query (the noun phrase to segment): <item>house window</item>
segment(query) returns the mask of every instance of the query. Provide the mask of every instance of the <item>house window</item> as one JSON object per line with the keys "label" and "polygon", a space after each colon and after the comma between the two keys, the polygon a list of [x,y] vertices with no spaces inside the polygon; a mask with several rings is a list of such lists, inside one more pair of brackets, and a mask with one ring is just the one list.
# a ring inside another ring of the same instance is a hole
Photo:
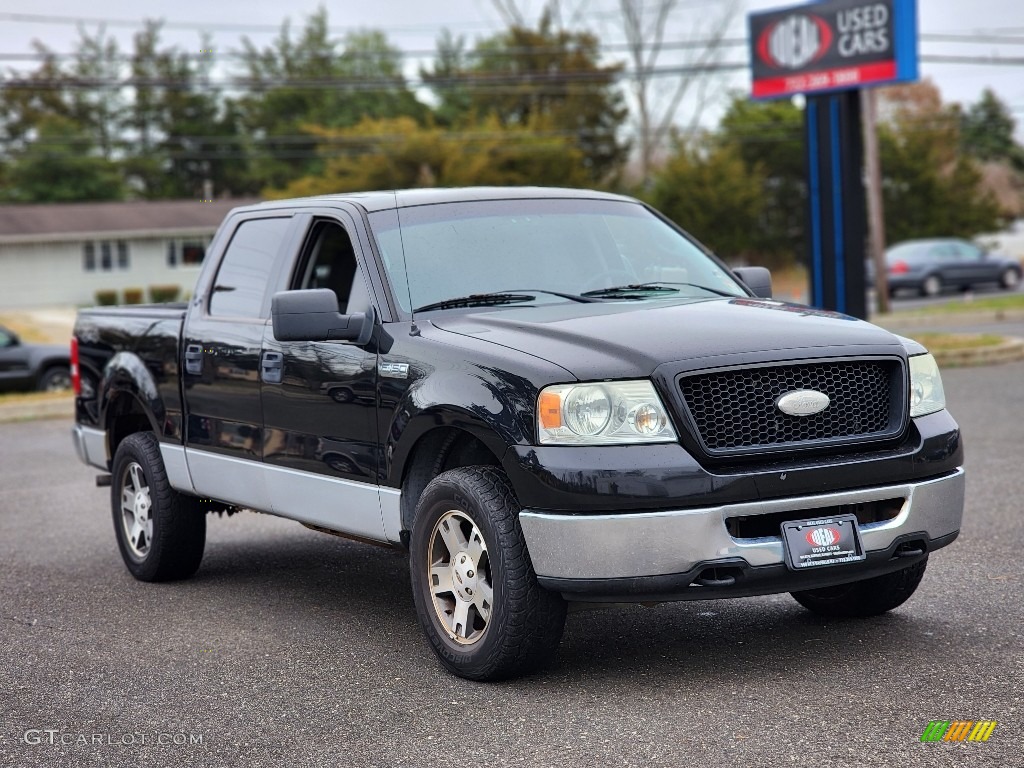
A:
{"label": "house window", "polygon": [[113,267],[112,249],[110,241],[104,241],[100,243],[100,266],[103,271],[111,271]]}
{"label": "house window", "polygon": [[201,265],[205,257],[207,242],[202,240],[169,240],[167,244],[167,263],[168,267],[185,266],[197,266]]}
{"label": "house window", "polygon": [[203,241],[186,241],[181,244],[182,265],[200,265],[205,257],[206,245]]}
{"label": "house window", "polygon": [[117,265],[119,269],[124,270],[129,269],[129,260],[128,243],[125,241],[119,241],[116,243],[117,255]]}
{"label": "house window", "polygon": [[90,272],[96,270],[95,245],[91,242],[85,242],[83,245],[83,266],[84,270]]}

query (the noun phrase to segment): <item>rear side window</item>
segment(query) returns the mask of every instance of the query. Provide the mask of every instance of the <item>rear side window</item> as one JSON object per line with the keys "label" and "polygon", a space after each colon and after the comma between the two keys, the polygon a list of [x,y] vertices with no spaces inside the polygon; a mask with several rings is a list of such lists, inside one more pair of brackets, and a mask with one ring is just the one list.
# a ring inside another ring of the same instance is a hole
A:
{"label": "rear side window", "polygon": [[282,243],[290,223],[290,217],[246,220],[236,229],[218,270],[209,307],[210,314],[215,316],[257,318],[261,317],[264,300],[270,276]]}

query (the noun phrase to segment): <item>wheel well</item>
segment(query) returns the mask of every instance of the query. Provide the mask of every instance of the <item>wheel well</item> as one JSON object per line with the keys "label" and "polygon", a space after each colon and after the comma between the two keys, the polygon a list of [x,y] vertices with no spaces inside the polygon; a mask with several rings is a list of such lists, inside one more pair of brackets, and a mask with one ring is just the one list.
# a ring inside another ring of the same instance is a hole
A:
{"label": "wheel well", "polygon": [[500,460],[481,440],[469,433],[456,428],[438,428],[420,438],[413,449],[403,474],[401,506],[403,532],[411,530],[417,502],[423,491],[432,479],[443,472],[460,467],[481,465],[500,466]]}
{"label": "wheel well", "polygon": [[132,434],[152,430],[152,425],[141,404],[135,397],[129,394],[121,394],[111,399],[107,407],[107,435],[110,457],[112,461],[119,445],[127,437]]}

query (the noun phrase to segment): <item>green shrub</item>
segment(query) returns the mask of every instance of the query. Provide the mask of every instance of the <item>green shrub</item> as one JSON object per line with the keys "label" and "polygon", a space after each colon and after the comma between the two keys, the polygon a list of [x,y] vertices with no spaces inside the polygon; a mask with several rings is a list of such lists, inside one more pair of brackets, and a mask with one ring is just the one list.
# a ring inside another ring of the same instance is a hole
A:
{"label": "green shrub", "polygon": [[124,304],[132,305],[137,304],[143,304],[144,292],[142,288],[126,288],[124,291]]}
{"label": "green shrub", "polygon": [[112,306],[118,304],[118,294],[116,290],[99,290],[94,293],[97,306]]}
{"label": "green shrub", "polygon": [[149,290],[150,300],[154,303],[164,303],[177,301],[181,292],[180,286],[172,285],[150,285]]}

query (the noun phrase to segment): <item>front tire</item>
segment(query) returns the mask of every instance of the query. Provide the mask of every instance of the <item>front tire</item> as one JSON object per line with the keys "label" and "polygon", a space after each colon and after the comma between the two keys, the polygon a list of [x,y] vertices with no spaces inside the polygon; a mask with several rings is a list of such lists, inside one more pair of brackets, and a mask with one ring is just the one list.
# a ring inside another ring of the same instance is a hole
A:
{"label": "front tire", "polygon": [[564,628],[566,606],[561,597],[538,586],[518,517],[520,508],[505,474],[494,467],[476,466],[445,471],[430,482],[419,499],[410,544],[410,570],[417,616],[432,648],[445,668],[461,677],[485,682],[523,675],[541,668],[554,656]]}
{"label": "front tire", "polygon": [[791,593],[792,597],[805,608],[817,614],[835,618],[866,617],[879,615],[898,607],[911,597],[921,582],[928,562],[926,557],[921,561],[901,570],[864,580],[825,588]]}
{"label": "front tire", "polygon": [[206,526],[205,515],[193,498],[176,492],[169,484],[156,437],[151,431],[129,435],[119,445],[113,462],[111,490],[112,515],[118,546],[125,564],[131,574],[140,581],[155,582],[184,579],[193,575],[200,565],[205,545]]}
{"label": "front tire", "polygon": [[1004,270],[1000,277],[1000,285],[1004,290],[1011,291],[1016,290],[1020,283],[1021,277],[1021,271],[1011,267]]}

